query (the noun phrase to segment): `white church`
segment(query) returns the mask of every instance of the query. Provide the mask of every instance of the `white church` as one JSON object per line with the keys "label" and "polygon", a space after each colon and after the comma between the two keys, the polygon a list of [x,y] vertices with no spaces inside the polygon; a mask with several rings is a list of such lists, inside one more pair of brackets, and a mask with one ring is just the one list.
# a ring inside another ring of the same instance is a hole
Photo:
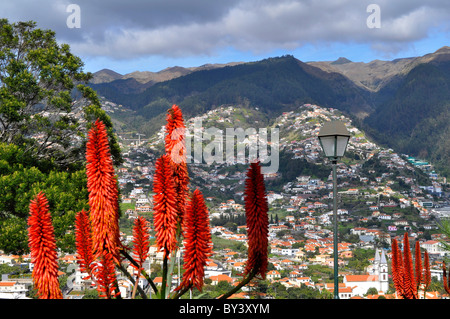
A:
{"label": "white church", "polygon": [[352,287],[352,295],[357,295],[362,296],[367,293],[369,288],[375,288],[379,292],[386,293],[389,287],[388,272],[388,264],[386,258],[385,251],[377,249],[375,253],[375,256],[373,265],[369,266],[367,274],[363,275],[344,275],[343,281],[347,287]]}

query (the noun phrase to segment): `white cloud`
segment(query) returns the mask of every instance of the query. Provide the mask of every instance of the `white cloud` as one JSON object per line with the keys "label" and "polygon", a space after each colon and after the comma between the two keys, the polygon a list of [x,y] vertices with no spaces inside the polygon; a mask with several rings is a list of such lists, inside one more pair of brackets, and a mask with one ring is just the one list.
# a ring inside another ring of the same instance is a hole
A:
{"label": "white cloud", "polygon": [[[126,58],[153,55],[172,57],[203,55],[211,55],[223,48],[231,47],[237,50],[258,53],[280,49],[293,49],[307,44],[330,43],[368,43],[376,50],[397,52],[401,48],[426,37],[431,29],[439,27],[448,30],[450,23],[450,3],[446,1],[430,0],[426,2],[417,0],[334,0],[308,1],[279,0],[275,1],[259,0],[214,1],[208,0],[145,0],[123,1],[116,0],[102,1],[74,0],[40,0],[37,7],[37,1],[16,0],[2,6],[1,15],[14,20],[36,20],[40,26],[51,28],[55,30],[59,39],[70,44],[75,53],[87,56],[108,56],[121,59]],[[64,7],[72,2],[81,6],[82,24],[80,29],[69,29],[65,24],[67,14]],[[371,29],[367,27],[366,20],[369,15],[366,11],[367,6],[372,3],[378,4],[381,10],[381,29]]]}

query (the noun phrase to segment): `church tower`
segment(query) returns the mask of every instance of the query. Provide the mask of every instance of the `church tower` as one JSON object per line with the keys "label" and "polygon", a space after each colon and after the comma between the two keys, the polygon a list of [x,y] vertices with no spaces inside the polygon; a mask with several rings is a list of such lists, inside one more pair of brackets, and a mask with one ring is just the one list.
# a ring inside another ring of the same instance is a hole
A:
{"label": "church tower", "polygon": [[380,253],[378,247],[375,252],[375,256],[372,270],[371,274],[374,275],[379,275],[380,267],[379,268],[380,262]]}
{"label": "church tower", "polygon": [[378,272],[380,287],[379,291],[387,292],[388,288],[389,288],[388,271],[388,264],[386,258],[385,252],[382,248],[381,252],[381,256],[378,265]]}
{"label": "church tower", "polygon": [[377,289],[378,291],[387,292],[388,288],[389,288],[388,271],[388,264],[386,258],[385,252],[383,249],[379,249],[377,248],[375,252],[375,256],[373,266],[369,274],[378,277],[378,285]]}

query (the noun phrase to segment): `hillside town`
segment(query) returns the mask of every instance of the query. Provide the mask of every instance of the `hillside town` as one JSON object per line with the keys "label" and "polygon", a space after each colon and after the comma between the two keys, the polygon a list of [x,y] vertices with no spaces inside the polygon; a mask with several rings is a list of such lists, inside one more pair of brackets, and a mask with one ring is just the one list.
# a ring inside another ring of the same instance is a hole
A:
{"label": "hillside town", "polygon": [[[306,104],[293,111],[284,113],[271,124],[271,128],[278,128],[280,132],[279,150],[293,160],[311,167],[307,172],[298,168],[299,175],[292,176],[280,166],[278,172],[265,175],[269,215],[269,268],[265,281],[260,281],[236,294],[233,298],[282,298],[282,291],[293,292],[294,288],[306,289],[316,298],[330,298],[333,290],[332,271],[334,264],[333,253],[333,184],[331,170],[322,178],[328,164],[324,157],[317,136],[323,122],[333,120],[344,121],[351,135],[346,155],[337,165],[339,241],[338,245],[339,299],[361,299],[396,298],[390,270],[392,239],[396,238],[400,243],[406,231],[412,248],[417,243],[430,255],[431,273],[435,287],[442,286],[442,264],[450,253],[441,243],[450,241],[441,231],[439,221],[450,218],[450,200],[447,181],[436,172],[430,163],[376,145],[346,117],[334,109]],[[204,193],[210,216],[210,224],[214,248],[205,270],[205,284],[215,288],[223,281],[232,286],[238,282],[246,261],[246,241],[244,190],[246,164],[232,165],[227,162],[208,164],[193,161],[188,164],[192,187],[198,187]],[[123,224],[130,223],[139,216],[145,216],[150,222],[152,215],[152,184],[155,161],[161,149],[163,129],[154,138],[131,140],[120,139],[125,161],[116,171],[121,192],[121,207]],[[92,285],[79,270],[75,254],[61,254],[61,276],[66,276],[65,298],[82,298],[84,290]],[[232,117],[239,111],[231,106],[216,109],[186,121],[188,131],[193,132],[195,122],[201,119],[204,127],[235,124]],[[4,274],[0,286],[0,294],[7,294],[24,299],[31,285],[31,279]],[[145,267],[157,286],[162,283],[157,265],[162,262],[162,254],[153,244]],[[0,256],[0,264],[20,264],[31,271],[30,256],[4,255]],[[121,274],[119,282],[122,296],[130,297],[133,284]],[[436,288],[421,295],[424,299],[450,299],[449,295]],[[122,240],[130,246],[132,238],[130,231],[122,230]],[[173,289],[178,284],[181,266],[172,281]],[[146,279],[141,277],[140,284],[143,289],[149,288]],[[182,250],[176,257],[181,260]]]}

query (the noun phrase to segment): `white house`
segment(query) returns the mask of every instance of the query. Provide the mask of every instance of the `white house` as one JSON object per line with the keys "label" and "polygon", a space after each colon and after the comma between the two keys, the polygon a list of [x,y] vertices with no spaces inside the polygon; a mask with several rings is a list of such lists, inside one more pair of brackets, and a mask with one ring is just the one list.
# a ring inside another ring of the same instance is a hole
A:
{"label": "white house", "polygon": [[14,261],[15,258],[12,256],[5,255],[1,254],[0,257],[0,264],[7,264],[11,266],[13,265]]}
{"label": "white house", "polygon": [[1,281],[0,284],[0,293],[5,294],[11,294],[15,296],[17,297],[15,298],[20,298],[25,296],[28,290],[25,285],[26,284],[13,281]]}
{"label": "white house", "polygon": [[442,257],[443,256],[447,255],[450,253],[446,250],[445,250],[443,244],[438,241],[433,240],[429,240],[422,243],[421,246],[424,249],[430,254],[436,254]]}

